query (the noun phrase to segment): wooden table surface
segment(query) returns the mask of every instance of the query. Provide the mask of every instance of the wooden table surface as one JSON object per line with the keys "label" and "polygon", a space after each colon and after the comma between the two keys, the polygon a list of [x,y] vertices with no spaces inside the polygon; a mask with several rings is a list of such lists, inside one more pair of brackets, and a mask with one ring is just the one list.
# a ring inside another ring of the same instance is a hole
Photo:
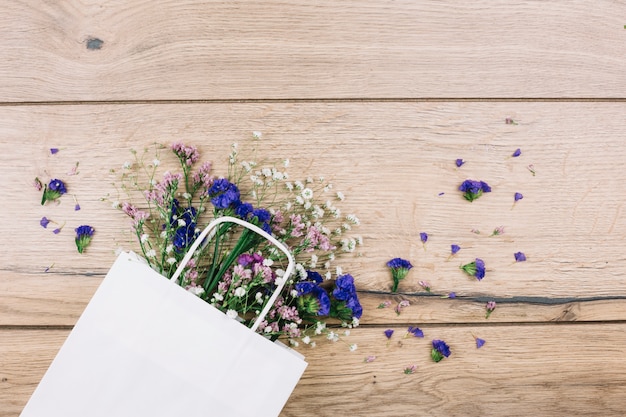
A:
{"label": "wooden table surface", "polygon": [[[361,220],[362,256],[342,260],[343,269],[355,276],[365,311],[360,326],[344,339],[359,346],[353,353],[345,344],[319,341],[316,348],[299,348],[310,364],[281,416],[561,416],[584,415],[623,416],[626,412],[626,195],[625,191],[626,3],[617,1],[416,1],[244,1],[202,2],[187,0],[71,0],[48,2],[5,0],[0,7],[0,166],[4,199],[0,213],[5,241],[0,272],[0,417],[17,417],[113,261],[116,248],[133,249],[127,219],[102,199],[116,194],[110,170],[120,168],[133,148],[181,140],[197,146],[219,173],[232,142],[244,143],[254,130],[263,132],[264,157],[291,160],[291,175],[324,175],[346,194],[345,210],[355,212]],[[82,209],[75,213],[73,198],[65,195],[59,205],[39,205],[40,194],[30,184],[36,178],[64,177]],[[414,266],[396,294],[390,294],[391,277],[384,263],[395,256],[410,259]],[[487,181],[494,191],[471,204],[455,189],[467,177]],[[98,230],[86,254],[76,253],[72,228],[88,222]],[[467,278],[458,266],[478,257],[486,260],[487,276],[480,282]],[[452,355],[438,364],[429,360],[430,340],[443,338],[451,347]],[[43,215],[67,225],[57,236],[38,224]],[[401,337],[410,324],[424,329],[425,339]],[[392,308],[402,299],[412,303],[397,316]],[[485,302],[495,300],[497,309],[485,320]],[[463,248],[452,260],[448,258],[452,242]],[[528,261],[515,264],[514,252],[525,252]],[[431,282],[431,295],[419,287],[418,280]],[[431,235],[425,249],[418,233]],[[410,364],[418,367],[413,375],[402,372]],[[382,331],[396,330],[389,344]],[[473,336],[487,340],[478,350]],[[513,207],[514,192],[525,196]],[[488,236],[499,225],[506,233]],[[456,300],[439,297],[454,290]],[[510,156],[517,147],[523,151],[518,159]],[[66,175],[79,162],[78,175]],[[457,157],[468,162],[456,168]],[[393,307],[377,309],[386,300]]]}

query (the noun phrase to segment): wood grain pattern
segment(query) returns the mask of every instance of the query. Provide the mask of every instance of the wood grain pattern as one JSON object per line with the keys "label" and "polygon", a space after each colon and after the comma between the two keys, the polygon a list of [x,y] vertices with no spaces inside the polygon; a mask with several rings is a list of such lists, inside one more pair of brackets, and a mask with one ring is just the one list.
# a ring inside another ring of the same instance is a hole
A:
{"label": "wood grain pattern", "polygon": [[480,0],[463,6],[454,1],[375,0],[339,2],[329,1],[306,2],[252,1],[200,2],[189,0],[132,0],[41,2],[10,0],[3,2],[0,18],[0,101],[173,100],[361,98],[574,97],[626,97],[626,64],[622,58],[626,53],[622,16],[626,15],[625,3],[607,0],[592,2],[582,0],[541,2],[528,1]]}
{"label": "wood grain pattern", "polygon": [[[396,332],[387,344],[382,328],[359,328],[336,344],[321,340],[315,349],[303,348],[310,365],[280,416],[298,416],[375,415],[380,416],[423,415],[479,416],[490,415],[529,416],[597,415],[600,409],[605,416],[621,416],[626,408],[626,400],[623,393],[626,388],[626,365],[623,360],[623,346],[626,342],[626,324],[569,325],[501,326],[473,327],[424,327],[425,339],[403,338],[405,327],[395,327]],[[0,330],[0,393],[0,417],[12,417],[18,414],[66,337],[67,330]],[[444,339],[450,346],[453,354],[436,365],[429,359],[430,343],[433,338]],[[475,348],[474,335],[488,341],[480,350]],[[404,375],[404,367],[417,365],[416,374]],[[356,343],[359,347],[353,352],[348,351],[347,343]],[[375,362],[364,363],[364,357],[376,355]],[[331,389],[332,399],[321,395]]]}

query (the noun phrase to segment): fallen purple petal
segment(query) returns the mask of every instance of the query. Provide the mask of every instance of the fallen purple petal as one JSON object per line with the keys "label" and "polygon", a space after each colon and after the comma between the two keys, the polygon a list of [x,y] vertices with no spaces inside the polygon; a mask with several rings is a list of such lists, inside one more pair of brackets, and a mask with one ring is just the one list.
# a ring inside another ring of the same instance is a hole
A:
{"label": "fallen purple petal", "polygon": [[479,338],[475,338],[476,344],[476,348],[480,348],[484,345],[486,341],[483,339]]}
{"label": "fallen purple petal", "polygon": [[47,227],[50,222],[50,220],[45,217],[42,217],[40,221],[40,225],[44,228],[48,228]]}
{"label": "fallen purple petal", "polygon": [[516,149],[512,155],[512,157],[519,157],[521,154],[522,153],[520,148]]}
{"label": "fallen purple petal", "polygon": [[515,260],[517,262],[523,262],[527,260],[527,259],[524,253],[522,252],[518,252],[514,254]]}
{"label": "fallen purple petal", "polygon": [[57,148],[50,148],[50,153],[53,155],[59,152],[59,149]]}

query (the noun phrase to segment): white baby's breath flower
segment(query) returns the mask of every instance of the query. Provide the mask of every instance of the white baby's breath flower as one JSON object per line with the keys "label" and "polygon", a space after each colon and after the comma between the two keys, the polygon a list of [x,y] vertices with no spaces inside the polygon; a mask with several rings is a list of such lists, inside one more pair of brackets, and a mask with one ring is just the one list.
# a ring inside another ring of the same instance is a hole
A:
{"label": "white baby's breath flower", "polygon": [[324,329],[326,328],[326,324],[322,322],[318,321],[317,321],[315,325],[315,331],[314,331],[317,335],[321,334]]}
{"label": "white baby's breath flower", "polygon": [[[330,280],[332,277],[332,275],[330,271],[327,271],[325,275],[325,279],[328,280]],[[328,267],[330,267],[330,264],[328,264]]]}
{"label": "white baby's breath flower", "polygon": [[296,189],[301,190],[305,187],[304,186],[302,182],[300,181],[294,181],[294,185]]}
{"label": "white baby's breath flower", "polygon": [[146,257],[149,258],[156,258],[156,251],[153,249],[151,249],[146,252]]}
{"label": "white baby's breath flower", "polygon": [[172,265],[176,263],[176,259],[172,257],[168,257],[170,258],[167,258],[166,263],[169,263],[167,264]]}
{"label": "white baby's breath flower", "polygon": [[263,299],[263,294],[261,292],[257,292],[255,295],[255,300],[260,303],[262,303]]}
{"label": "white baby's breath flower", "polygon": [[346,330],[345,329],[344,334],[346,337],[350,335],[350,330]]}
{"label": "white baby's breath flower", "polygon": [[178,219],[178,221],[177,222],[179,227],[185,227],[186,225],[186,223],[184,219]]}
{"label": "white baby's breath flower", "polygon": [[264,332],[266,333],[270,333],[272,332],[272,328],[269,326],[268,326],[264,328]]}
{"label": "white baby's breath flower", "polygon": [[316,268],[318,260],[318,256],[314,254],[312,254],[311,257],[311,259],[309,263],[311,269],[312,267],[312,269]]}
{"label": "white baby's breath flower", "polygon": [[290,344],[295,347],[298,347],[299,346],[299,342],[293,339],[289,339]]}
{"label": "white baby's breath flower", "polygon": [[254,139],[258,139],[257,140],[262,138],[262,132],[258,131],[253,131],[252,134]]}
{"label": "white baby's breath flower", "polygon": [[286,211],[290,211],[292,207],[292,203],[290,202],[286,202],[284,205],[285,212]]}
{"label": "white baby's breath flower", "polygon": [[360,226],[360,221],[356,215],[352,214],[348,214],[346,217],[346,221],[347,220],[353,224],[358,226],[359,224]]}
{"label": "white baby's breath flower", "polygon": [[189,288],[188,291],[189,292],[197,296],[201,296],[204,294],[205,290],[201,287],[195,286],[193,286]]}
{"label": "white baby's breath flower", "polygon": [[125,161],[127,162],[124,162],[123,167],[123,169],[130,169],[131,167],[131,163],[129,161]]}
{"label": "white baby's breath flower", "polygon": [[313,198],[313,190],[309,188],[306,188],[302,190],[301,195],[304,199],[309,200]]}
{"label": "white baby's breath flower", "polygon": [[238,316],[238,314],[236,310],[230,309],[226,312],[227,317],[231,319],[236,319]]}
{"label": "white baby's breath flower", "polygon": [[263,176],[268,177],[272,177],[272,171],[268,168],[263,168],[262,171],[261,170]]}
{"label": "white baby's breath flower", "polygon": [[250,172],[252,168],[249,162],[245,161],[244,161],[242,162],[241,163],[242,168],[243,167],[246,172]]}
{"label": "white baby's breath flower", "polygon": [[283,162],[283,167],[285,168],[289,167],[290,161],[289,159],[284,159]]}
{"label": "white baby's breath flower", "polygon": [[120,202],[118,201],[113,201],[111,204],[112,208],[114,209],[118,209],[120,206]]}
{"label": "white baby's breath flower", "polygon": [[297,204],[302,205],[304,204],[304,200],[302,196],[298,195],[299,196],[296,196],[295,200]]}
{"label": "white baby's breath flower", "polygon": [[294,289],[292,289],[290,293],[291,297],[296,298],[298,295],[298,291]]}
{"label": "white baby's breath flower", "polygon": [[156,167],[160,165],[160,160],[155,158],[152,162],[152,164]]}
{"label": "white baby's breath flower", "polygon": [[142,243],[146,243],[148,241],[149,237],[149,235],[147,234],[142,234],[140,237],[140,242]]}
{"label": "white baby's breath flower", "polygon": [[312,205],[310,201],[306,201],[303,206],[303,207],[305,210],[309,210],[310,209]]}
{"label": "white baby's breath flower", "polygon": [[313,183],[314,181],[312,177],[307,177],[306,179],[306,183]]}
{"label": "white baby's breath flower", "polygon": [[164,239],[167,237],[167,231],[163,230],[160,234],[160,237]]}
{"label": "white baby's breath flower", "polygon": [[333,331],[330,331],[327,335],[327,339],[333,342],[335,342],[339,340],[339,335]]}
{"label": "white baby's breath flower", "polygon": [[182,194],[183,199],[188,200],[190,200],[192,197],[190,193],[186,192]]}
{"label": "white baby's breath flower", "polygon": [[359,320],[359,318],[355,317],[353,317],[352,323],[352,327],[358,327],[360,323]]}
{"label": "white baby's breath flower", "polygon": [[317,342],[313,341],[310,343],[311,348],[315,348],[316,347],[316,343]]}
{"label": "white baby's breath flower", "polygon": [[336,275],[338,276],[342,275],[342,268],[341,266],[337,266],[336,269]]}
{"label": "white baby's breath flower", "polygon": [[246,293],[246,292],[245,288],[241,287],[239,287],[235,289],[234,293],[235,297],[239,297],[239,298],[243,297]]}
{"label": "white baby's breath flower", "polygon": [[171,244],[167,246],[166,249],[166,253],[168,254],[172,252],[173,250],[173,245]]}
{"label": "white baby's breath flower", "polygon": [[214,293],[213,298],[217,301],[223,301],[224,299],[223,295],[222,295],[219,293]]}
{"label": "white baby's breath flower", "polygon": [[337,197],[340,201],[344,201],[345,199],[345,195],[341,192],[338,191],[336,194]]}
{"label": "white baby's breath flower", "polygon": [[292,183],[291,182],[287,182],[286,181],[285,186],[287,189],[287,190],[292,191],[294,187]]}
{"label": "white baby's breath flower", "polygon": [[272,266],[274,262],[273,260],[269,258],[265,258],[263,261],[263,266],[270,267]]}
{"label": "white baby's breath flower", "polygon": [[357,344],[351,344],[349,347],[350,351],[352,351],[352,352],[357,350],[358,347]]}
{"label": "white baby's breath flower", "polygon": [[308,345],[311,341],[310,335],[309,337],[308,335],[304,337],[303,336],[302,341],[303,343]]}

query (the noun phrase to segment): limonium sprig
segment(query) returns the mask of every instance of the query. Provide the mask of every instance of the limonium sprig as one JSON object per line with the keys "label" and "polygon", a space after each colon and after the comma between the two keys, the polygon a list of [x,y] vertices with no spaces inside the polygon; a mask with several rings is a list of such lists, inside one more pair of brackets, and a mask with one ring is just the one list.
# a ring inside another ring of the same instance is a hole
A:
{"label": "limonium sprig", "polygon": [[461,266],[460,268],[469,275],[474,277],[479,281],[483,279],[486,273],[485,264],[483,260],[479,258],[476,258],[475,261],[469,263]]}
{"label": "limonium sprig", "polygon": [[496,302],[494,301],[488,301],[485,307],[486,311],[486,316],[484,317],[488,319],[492,313],[496,308]]}
{"label": "limonium sprig", "polygon": [[76,246],[79,253],[83,253],[85,249],[91,242],[95,229],[88,225],[81,225],[75,229],[76,234],[75,241]]}
{"label": "limonium sprig", "polygon": [[385,264],[390,268],[392,276],[393,282],[391,292],[397,292],[400,281],[405,278],[409,271],[413,267],[410,261],[400,258],[393,258]]}
{"label": "limonium sprig", "polygon": [[486,182],[482,181],[468,179],[463,182],[459,187],[459,191],[463,192],[463,195],[465,199],[471,202],[481,197],[483,193],[487,193],[491,192],[491,188]]}
{"label": "limonium sprig", "polygon": [[43,205],[48,201],[56,201],[60,197],[67,192],[66,186],[64,182],[58,179],[51,179],[48,184],[44,186],[41,202],[41,205]]}

